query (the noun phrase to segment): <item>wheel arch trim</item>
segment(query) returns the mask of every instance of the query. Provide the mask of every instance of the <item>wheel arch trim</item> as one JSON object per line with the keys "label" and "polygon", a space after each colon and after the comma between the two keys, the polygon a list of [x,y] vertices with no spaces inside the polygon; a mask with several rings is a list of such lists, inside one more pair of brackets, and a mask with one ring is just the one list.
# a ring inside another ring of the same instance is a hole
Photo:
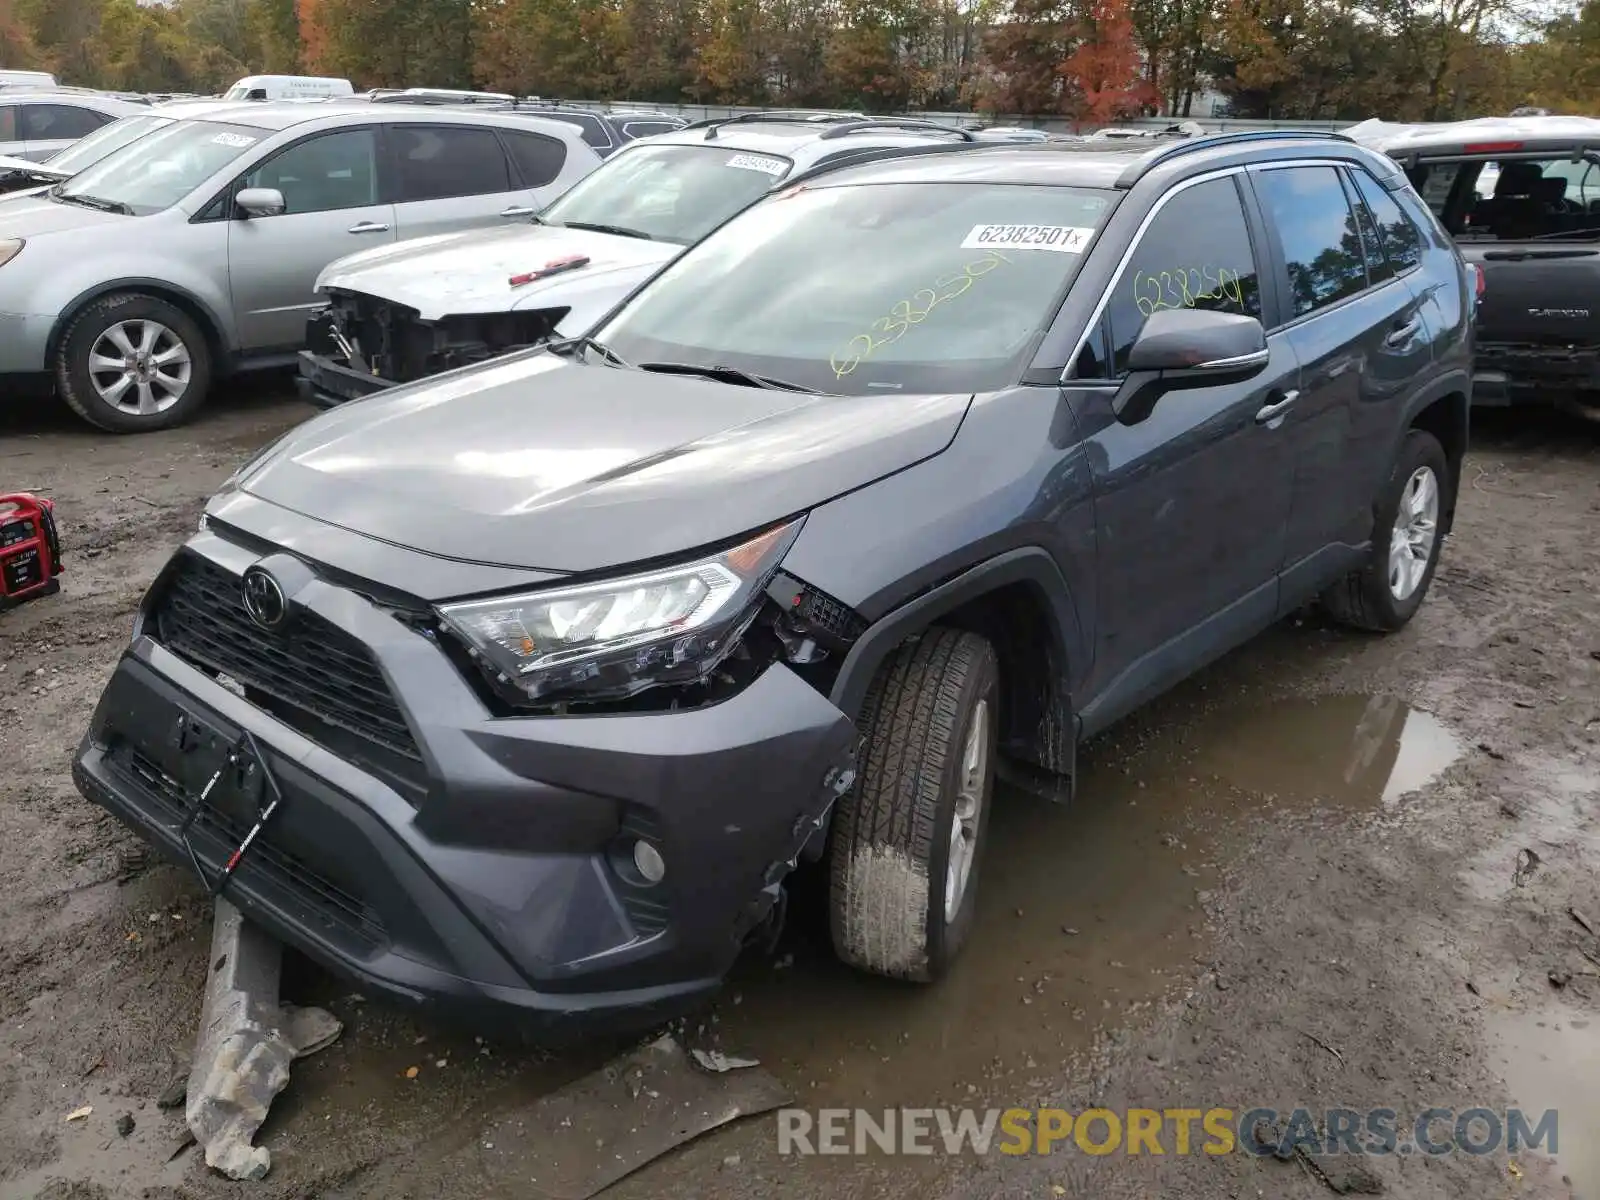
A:
{"label": "wheel arch trim", "polygon": [[[907,637],[934,623],[938,618],[1003,587],[1021,582],[1037,587],[1051,612],[1050,631],[1065,668],[1069,663],[1066,631],[1076,627],[1075,609],[1065,579],[1051,555],[1040,547],[1021,547],[982,561],[920,594],[880,617],[851,645],[830,691],[829,700],[854,721],[858,718],[869,683],[884,660]],[[1064,676],[1060,685],[1065,693],[1068,682]]]}
{"label": "wheel arch trim", "polygon": [[81,292],[62,307],[46,341],[46,370],[54,371],[56,360],[66,333],[85,307],[108,296],[122,292],[135,292],[177,304],[193,311],[191,315],[198,317],[202,333],[214,358],[213,370],[221,370],[225,365],[230,349],[225,325],[214,307],[188,288],[163,280],[145,277],[126,277],[102,282]]}

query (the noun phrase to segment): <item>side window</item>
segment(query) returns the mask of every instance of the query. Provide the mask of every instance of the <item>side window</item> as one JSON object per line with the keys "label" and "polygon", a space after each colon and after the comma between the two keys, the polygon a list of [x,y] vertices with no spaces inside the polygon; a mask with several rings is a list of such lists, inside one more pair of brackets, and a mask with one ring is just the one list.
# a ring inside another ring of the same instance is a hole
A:
{"label": "side window", "polygon": [[1461,162],[1437,162],[1420,165],[1407,172],[1415,188],[1435,215],[1443,218],[1462,166]]}
{"label": "side window", "polygon": [[1361,199],[1375,222],[1386,260],[1394,272],[1402,272],[1420,264],[1422,252],[1422,235],[1394,198],[1365,170],[1357,169],[1352,171]]}
{"label": "side window", "polygon": [[271,188],[283,193],[286,215],[356,208],[378,203],[376,129],[368,127],[321,134],[290,146],[251,171],[241,182],[241,188]]}
{"label": "side window", "polygon": [[22,140],[73,140],[85,136],[110,120],[109,116],[93,110],[66,105],[52,104],[48,105],[26,105],[22,107]]}
{"label": "side window", "polygon": [[564,166],[567,153],[565,144],[555,138],[529,132],[513,131],[500,132],[523,185],[530,188],[546,186],[558,178]]}
{"label": "side window", "polygon": [[16,118],[17,106],[0,106],[0,142],[16,141],[20,139],[18,135]]}
{"label": "side window", "polygon": [[1368,285],[1357,223],[1336,169],[1330,165],[1263,170],[1254,178],[1264,206],[1277,231],[1283,248],[1293,315],[1301,316],[1360,292]]}
{"label": "side window", "polygon": [[[1198,308],[1261,317],[1261,306],[1257,264],[1235,182],[1227,176],[1190,186],[1172,196],[1148,226],[1113,290],[1105,312],[1109,320],[1112,367],[1115,375],[1125,373],[1128,354],[1149,315],[1166,308]],[[1085,363],[1080,355],[1079,374],[1087,367],[1099,372],[1099,366]]]}
{"label": "side window", "polygon": [[675,123],[660,121],[633,121],[625,123],[622,127],[622,134],[629,139],[637,139],[672,131],[678,127]]}
{"label": "side window", "polygon": [[512,189],[506,156],[493,130],[463,126],[433,126],[401,125],[390,127],[397,146],[398,202],[411,202],[508,192]]}
{"label": "side window", "polygon": [[1374,286],[1391,278],[1396,274],[1396,268],[1387,260],[1383,250],[1380,234],[1369,207],[1361,196],[1352,190],[1355,186],[1348,172],[1343,177],[1348,193],[1347,197],[1353,207],[1359,228],[1368,280]]}
{"label": "side window", "polygon": [[609,149],[612,145],[612,141],[603,122],[597,117],[584,114],[562,113],[545,113],[540,115],[577,127],[584,141],[595,149]]}

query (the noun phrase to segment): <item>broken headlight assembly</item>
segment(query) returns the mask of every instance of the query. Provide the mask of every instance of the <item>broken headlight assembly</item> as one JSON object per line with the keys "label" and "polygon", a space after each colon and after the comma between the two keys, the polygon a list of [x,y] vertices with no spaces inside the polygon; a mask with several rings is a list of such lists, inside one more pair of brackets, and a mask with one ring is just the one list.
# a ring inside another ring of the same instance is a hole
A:
{"label": "broken headlight assembly", "polygon": [[602,581],[508,596],[446,604],[435,609],[443,625],[457,636],[499,689],[536,702],[618,700],[657,685],[694,683],[705,678],[735,647],[763,604],[764,590],[801,527],[799,519],[766,530],[733,547],[684,564]]}

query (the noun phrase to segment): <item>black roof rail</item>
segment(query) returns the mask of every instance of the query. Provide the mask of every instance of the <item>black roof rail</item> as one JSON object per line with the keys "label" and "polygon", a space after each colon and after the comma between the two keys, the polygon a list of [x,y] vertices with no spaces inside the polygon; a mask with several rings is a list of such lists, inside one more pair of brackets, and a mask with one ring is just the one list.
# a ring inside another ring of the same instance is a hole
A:
{"label": "black roof rail", "polygon": [[978,141],[971,131],[925,119],[889,117],[864,117],[845,123],[833,124],[821,135],[821,139],[836,139],[860,132],[867,132],[878,129],[892,129],[917,132],[934,132],[950,134],[963,141]]}
{"label": "black roof rail", "polygon": [[805,110],[767,110],[737,114],[724,118],[708,118],[688,124],[685,129],[706,129],[708,138],[715,137],[714,131],[725,125],[768,122],[828,124],[847,121],[859,121],[865,119],[863,114],[823,113]]}
{"label": "black roof rail", "polygon": [[1356,145],[1355,140],[1337,131],[1307,129],[1303,130],[1256,130],[1219,133],[1196,137],[1179,137],[1159,142],[1127,167],[1113,185],[1121,189],[1130,188],[1155,166],[1178,156],[1213,147],[1256,142],[1307,140],[1324,140]]}
{"label": "black roof rail", "polygon": [[978,148],[984,145],[975,138],[956,143],[938,142],[893,146],[863,147],[840,156],[815,163],[795,173],[782,181],[778,190],[804,183],[818,176],[827,175],[842,169],[867,163],[932,154],[956,153]]}

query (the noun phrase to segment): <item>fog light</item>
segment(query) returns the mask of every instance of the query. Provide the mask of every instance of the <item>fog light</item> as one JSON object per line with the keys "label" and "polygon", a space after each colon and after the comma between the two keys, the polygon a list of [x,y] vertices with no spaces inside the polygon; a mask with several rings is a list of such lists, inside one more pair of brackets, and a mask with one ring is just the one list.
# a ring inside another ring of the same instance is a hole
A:
{"label": "fog light", "polygon": [[657,884],[663,880],[665,872],[665,862],[659,851],[649,842],[640,840],[635,842],[633,849],[633,862],[641,877],[650,884]]}

